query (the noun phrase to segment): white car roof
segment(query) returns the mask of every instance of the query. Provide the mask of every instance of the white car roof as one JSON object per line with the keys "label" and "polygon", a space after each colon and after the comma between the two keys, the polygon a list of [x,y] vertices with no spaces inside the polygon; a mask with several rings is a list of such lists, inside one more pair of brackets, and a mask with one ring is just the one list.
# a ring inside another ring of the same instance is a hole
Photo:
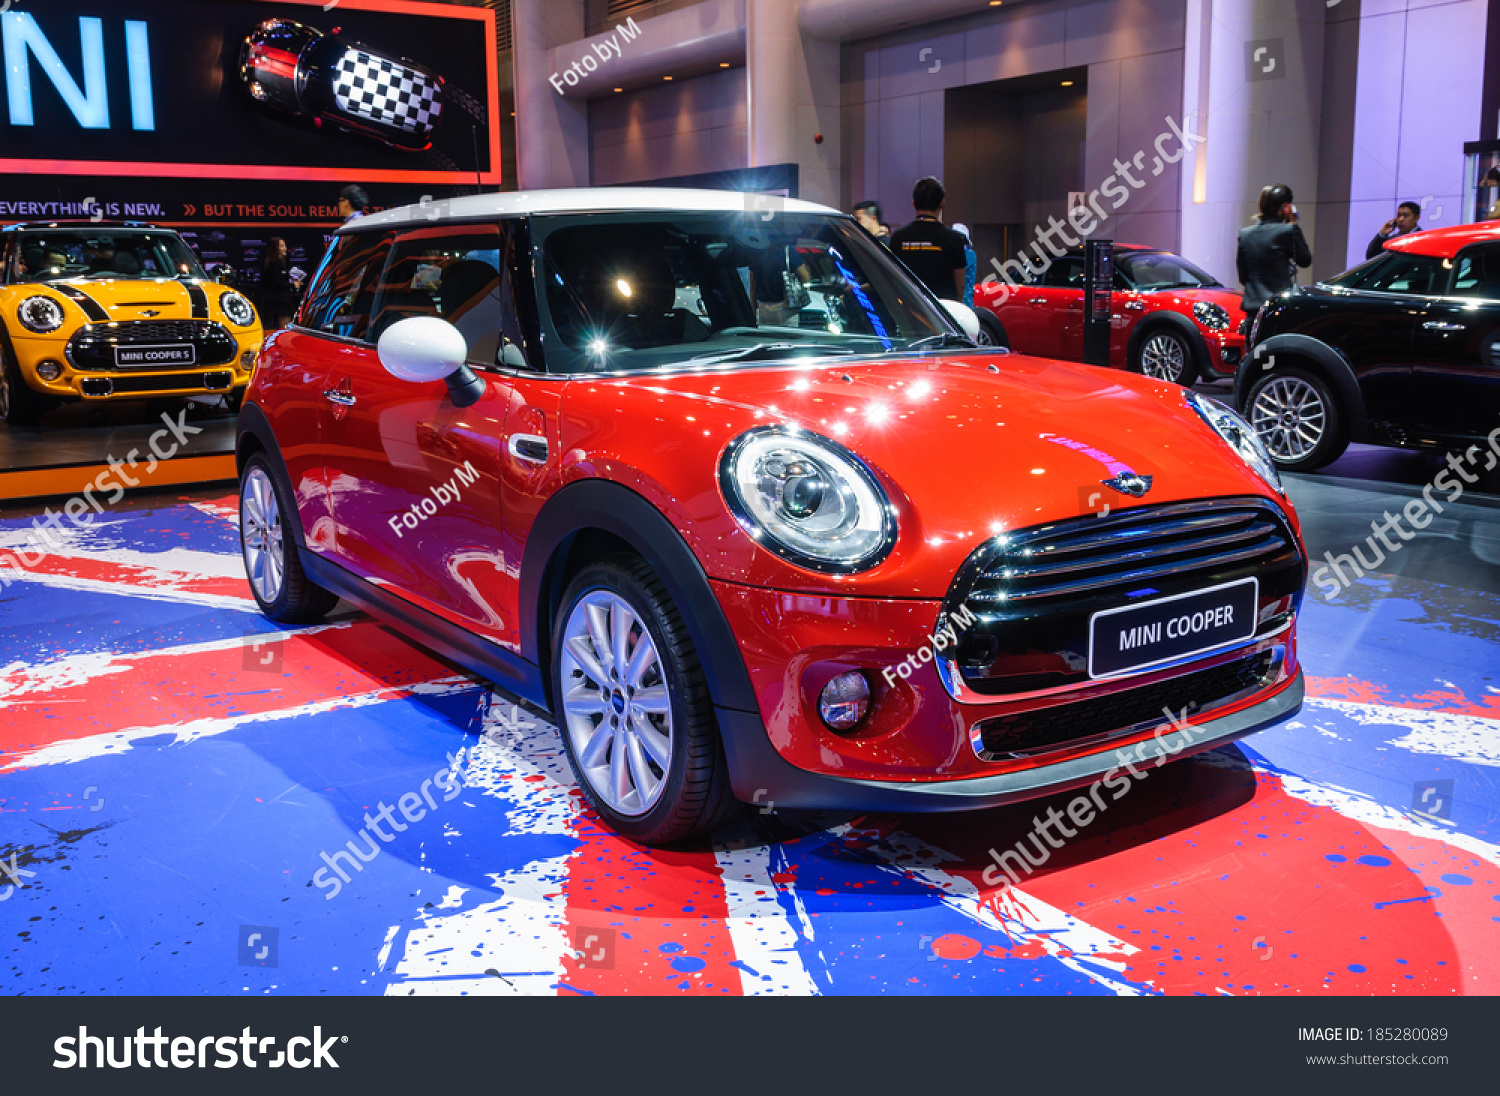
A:
{"label": "white car roof", "polygon": [[350,232],[406,224],[533,214],[648,211],[727,212],[760,212],[767,217],[774,212],[840,215],[838,211],[816,203],[750,192],[677,188],[611,187],[538,190],[483,194],[440,200],[426,200],[419,204],[390,209],[355,220],[340,231]]}

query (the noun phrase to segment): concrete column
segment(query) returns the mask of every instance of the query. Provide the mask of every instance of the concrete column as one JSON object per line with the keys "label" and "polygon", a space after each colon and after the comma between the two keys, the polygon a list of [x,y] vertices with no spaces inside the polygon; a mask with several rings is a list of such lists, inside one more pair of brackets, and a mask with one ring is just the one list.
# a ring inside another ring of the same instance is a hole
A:
{"label": "concrete column", "polygon": [[836,206],[840,196],[840,43],[810,38],[799,28],[797,6],[792,0],[746,0],[746,38],[748,167],[787,163],[798,163],[799,197]]}
{"label": "concrete column", "polygon": [[[1237,232],[1255,216],[1260,188],[1276,182],[1291,186],[1309,242],[1316,233],[1320,120],[1322,107],[1325,0],[1187,0],[1182,110],[1195,132],[1208,137],[1182,164],[1182,254],[1234,285]],[[1308,272],[1299,272],[1299,282],[1309,282]]]}
{"label": "concrete column", "polygon": [[518,180],[520,189],[581,186],[590,184],[589,132],[586,103],[569,101],[558,94],[549,80],[548,49],[584,37],[584,0],[513,0],[512,17]]}

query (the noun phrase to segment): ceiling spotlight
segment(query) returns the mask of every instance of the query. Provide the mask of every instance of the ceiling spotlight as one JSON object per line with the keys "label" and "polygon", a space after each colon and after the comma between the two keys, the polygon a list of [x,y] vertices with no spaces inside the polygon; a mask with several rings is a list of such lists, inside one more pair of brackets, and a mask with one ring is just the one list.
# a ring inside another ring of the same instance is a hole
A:
{"label": "ceiling spotlight", "polygon": [[1074,85],[1074,81],[1070,80],[1061,81],[1061,87],[1070,87]]}
{"label": "ceiling spotlight", "polygon": [[615,93],[619,93],[623,91],[623,88],[619,87],[612,88]]}
{"label": "ceiling spotlight", "polygon": [[989,0],[989,6],[1001,6],[1003,0]]}
{"label": "ceiling spotlight", "polygon": [[672,81],[674,76],[667,75],[663,77],[664,81]]}
{"label": "ceiling spotlight", "polygon": [[632,289],[629,282],[622,278],[617,280],[616,287],[621,296],[628,297],[632,296]]}
{"label": "ceiling spotlight", "polygon": [[724,68],[732,67],[729,62],[721,62],[719,67]]}

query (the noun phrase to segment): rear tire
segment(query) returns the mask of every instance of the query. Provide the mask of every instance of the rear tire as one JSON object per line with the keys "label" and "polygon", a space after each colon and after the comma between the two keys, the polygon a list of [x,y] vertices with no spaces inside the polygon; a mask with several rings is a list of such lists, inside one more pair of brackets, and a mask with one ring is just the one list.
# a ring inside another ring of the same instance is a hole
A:
{"label": "rear tire", "polygon": [[551,684],[557,723],[571,767],[590,806],[619,834],[650,847],[678,843],[706,834],[739,812],[741,805],[733,798],[713,705],[701,663],[680,614],[657,575],[638,557],[622,555],[588,565],[572,580],[562,598],[552,632]]}
{"label": "rear tire", "polygon": [[0,419],[13,426],[33,426],[53,404],[49,399],[31,388],[26,382],[12,355],[0,347]]}
{"label": "rear tire", "polygon": [[310,582],[301,566],[290,524],[299,518],[290,491],[278,479],[267,456],[258,452],[246,462],[240,484],[240,538],[247,579],[258,606],[267,617],[280,623],[295,624],[307,623],[323,618],[339,600],[336,595]]}
{"label": "rear tire", "polygon": [[1245,402],[1245,416],[1268,449],[1278,469],[1289,472],[1309,472],[1333,462],[1346,450],[1349,440],[1343,414],[1329,384],[1314,372],[1294,365],[1263,373],[1252,385]]}

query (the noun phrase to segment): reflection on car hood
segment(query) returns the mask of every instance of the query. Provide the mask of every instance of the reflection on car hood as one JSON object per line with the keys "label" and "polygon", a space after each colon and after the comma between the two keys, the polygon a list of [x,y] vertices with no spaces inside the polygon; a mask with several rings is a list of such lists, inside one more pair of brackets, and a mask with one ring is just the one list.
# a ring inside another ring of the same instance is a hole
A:
{"label": "reflection on car hood", "polygon": [[[677,499],[702,498],[712,468],[698,454],[700,441],[716,455],[745,429],[780,422],[836,439],[866,461],[882,479],[901,513],[903,535],[915,530],[928,545],[965,544],[951,565],[991,533],[1127,507],[1206,497],[1268,493],[1266,487],[1185,403],[1182,388],[1129,373],[1012,354],[974,354],[828,362],[812,366],[761,366],[660,376],[578,382],[584,390],[569,398],[574,409],[601,408],[592,425],[611,432],[611,423],[633,422],[628,444],[646,449],[631,452],[622,436],[617,460],[664,476],[662,483]],[[1102,485],[1125,470],[1152,477],[1151,490],[1140,500]],[[589,461],[589,443],[564,436],[565,448]],[[587,412],[573,421],[589,430]]]}

